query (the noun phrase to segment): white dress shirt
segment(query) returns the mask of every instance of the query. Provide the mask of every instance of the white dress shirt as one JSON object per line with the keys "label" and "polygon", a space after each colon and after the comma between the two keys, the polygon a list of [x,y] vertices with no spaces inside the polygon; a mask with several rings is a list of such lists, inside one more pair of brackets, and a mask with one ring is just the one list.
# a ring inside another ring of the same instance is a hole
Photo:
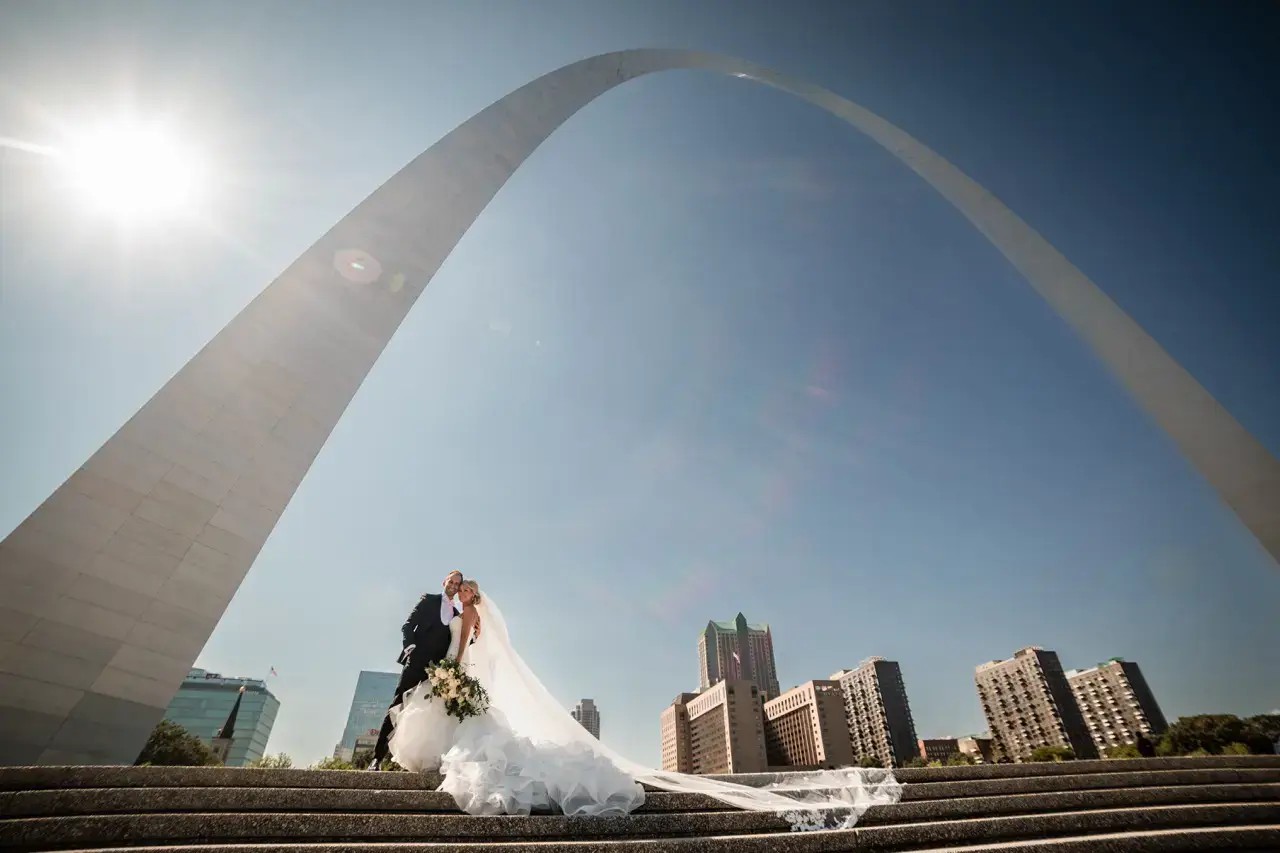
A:
{"label": "white dress shirt", "polygon": [[442,600],[440,614],[441,620],[444,625],[448,625],[452,620],[456,614],[455,608],[452,599],[442,594]]}

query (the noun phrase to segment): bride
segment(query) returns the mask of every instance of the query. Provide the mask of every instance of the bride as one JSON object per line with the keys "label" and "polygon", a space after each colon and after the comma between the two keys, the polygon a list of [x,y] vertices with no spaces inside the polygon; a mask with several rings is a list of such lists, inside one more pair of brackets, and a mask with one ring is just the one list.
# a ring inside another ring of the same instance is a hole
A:
{"label": "bride", "polygon": [[487,713],[460,721],[449,714],[427,681],[405,693],[401,705],[390,712],[394,726],[389,743],[391,755],[404,769],[420,772],[439,770],[444,778],[439,789],[451,793],[461,810],[476,815],[527,815],[536,810],[583,816],[619,816],[631,813],[645,803],[644,784],[663,790],[704,794],[737,808],[778,813],[790,821],[793,829],[848,828],[869,806],[897,802],[902,788],[886,770],[854,768],[798,774],[757,775],[751,785],[733,784],[710,777],[658,771],[625,759],[600,743],[563,709],[512,647],[502,613],[474,580],[465,580],[458,592],[463,611],[448,624],[452,640],[446,657],[456,660],[483,686],[491,701]]}

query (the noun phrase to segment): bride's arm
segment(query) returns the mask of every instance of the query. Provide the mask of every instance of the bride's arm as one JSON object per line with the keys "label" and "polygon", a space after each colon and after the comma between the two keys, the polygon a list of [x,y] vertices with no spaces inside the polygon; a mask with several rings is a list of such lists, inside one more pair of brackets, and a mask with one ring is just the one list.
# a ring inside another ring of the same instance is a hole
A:
{"label": "bride's arm", "polygon": [[463,662],[470,645],[469,639],[478,620],[478,613],[473,609],[469,609],[463,613],[462,617],[461,632],[462,639],[460,643],[457,655],[457,659],[459,663]]}

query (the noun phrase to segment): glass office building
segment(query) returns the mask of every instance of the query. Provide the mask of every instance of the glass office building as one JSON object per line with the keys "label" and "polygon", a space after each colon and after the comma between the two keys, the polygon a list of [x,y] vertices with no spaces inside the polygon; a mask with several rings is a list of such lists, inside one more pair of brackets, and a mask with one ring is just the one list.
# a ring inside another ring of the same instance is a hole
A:
{"label": "glass office building", "polygon": [[335,749],[334,756],[349,761],[357,745],[357,738],[376,735],[381,726],[399,679],[399,673],[390,673],[371,671],[361,671],[358,677],[345,728],[341,739]]}
{"label": "glass office building", "polygon": [[265,754],[271,730],[279,708],[279,700],[268,690],[265,681],[243,678],[229,678],[200,669],[191,669],[166,711],[165,717],[210,744],[227,719],[243,686],[245,690],[237,716],[232,742],[226,762],[227,766],[245,766]]}

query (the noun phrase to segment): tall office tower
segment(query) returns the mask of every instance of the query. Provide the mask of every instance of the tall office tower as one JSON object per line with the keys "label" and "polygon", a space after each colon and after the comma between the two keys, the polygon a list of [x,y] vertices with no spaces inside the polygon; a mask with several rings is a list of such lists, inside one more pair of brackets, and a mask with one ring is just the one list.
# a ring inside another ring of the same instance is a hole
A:
{"label": "tall office tower", "polygon": [[348,761],[352,760],[359,738],[367,738],[371,732],[376,736],[392,699],[400,676],[396,673],[361,671],[358,676],[342,737],[335,748],[333,757]]}
{"label": "tall office tower", "polygon": [[[166,710],[164,718],[179,725],[211,746],[218,746],[226,766],[244,766],[264,755],[269,738],[280,703],[261,679],[229,678],[197,668],[192,668]],[[230,722],[229,738],[220,738]],[[215,738],[231,742],[215,744]]]}
{"label": "tall office tower", "polygon": [[599,711],[592,699],[582,699],[575,708],[570,711],[571,715],[576,720],[595,737],[599,740],[600,734],[600,718]]}
{"label": "tall office tower", "polygon": [[768,699],[780,694],[771,633],[768,624],[750,625],[743,614],[739,613],[733,622],[710,621],[698,642],[700,665],[700,687],[704,690],[724,680],[745,680],[754,682]]}

